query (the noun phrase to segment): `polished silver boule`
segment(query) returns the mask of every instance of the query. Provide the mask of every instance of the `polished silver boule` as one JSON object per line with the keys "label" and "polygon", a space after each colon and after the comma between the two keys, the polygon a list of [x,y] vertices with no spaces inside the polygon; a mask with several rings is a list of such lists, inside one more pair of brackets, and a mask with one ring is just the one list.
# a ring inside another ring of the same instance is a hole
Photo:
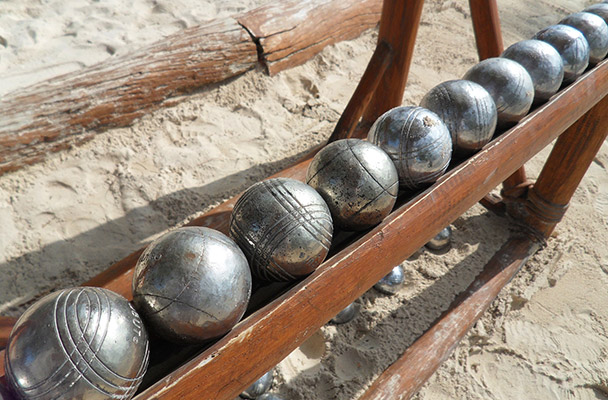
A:
{"label": "polished silver boule", "polygon": [[262,395],[268,391],[272,385],[274,377],[273,370],[270,370],[246,389],[240,395],[241,398],[250,399],[258,399]]}
{"label": "polished silver boule", "polygon": [[148,336],[141,319],[125,298],[107,289],[87,287],[80,287],[58,291],[45,296],[33,305],[19,318],[12,331],[7,344],[5,360],[6,377],[15,395],[23,399],[130,399],[137,389],[147,368],[149,353]]}
{"label": "polished silver boule", "polygon": [[252,279],[249,267],[244,254],[233,240],[219,231],[202,227],[185,227],[177,229],[162,236],[149,245],[139,259],[135,269],[133,281],[133,299],[135,306],[150,329],[163,338],[176,343],[198,343],[221,336],[229,331],[242,317],[247,307],[252,288]]}
{"label": "polished silver boule", "polygon": [[358,139],[342,139],[329,144],[319,151],[314,157],[307,170],[306,183],[318,191],[326,202],[331,212],[334,223],[339,227],[345,230],[362,230],[370,228],[379,223],[389,214],[395,204],[399,187],[399,181],[397,171],[391,159],[384,151],[374,144]]}
{"label": "polished silver boule", "polygon": [[512,45],[505,50],[500,56],[517,62],[523,66],[529,74],[532,79],[534,87],[534,101],[538,103],[546,101],[558,91],[563,81],[564,73],[564,69],[561,56],[555,48],[546,42],[538,40],[523,40]]}
{"label": "polished silver boule", "polygon": [[422,107],[405,106],[393,108],[380,116],[373,124],[368,135],[368,140],[378,146],[388,154],[396,166],[399,178],[400,187],[407,189],[418,189],[436,181],[446,170],[451,159],[452,147],[452,141],[447,127],[435,113]]}
{"label": "polished silver boule", "polygon": [[608,3],[599,3],[590,6],[584,9],[583,12],[593,13],[594,14],[599,16],[600,17],[608,24]]}
{"label": "polished silver boule", "polygon": [[235,204],[230,221],[230,235],[243,250],[249,261],[253,274],[258,278],[270,281],[289,281],[299,279],[313,272],[327,256],[331,243],[333,231],[333,223],[329,208],[319,193],[304,183],[290,178],[273,178],[252,185]]}
{"label": "polished silver boule", "polygon": [[489,93],[479,84],[465,80],[452,80],[441,83],[430,90],[421,101],[420,105],[436,113],[446,125],[451,135],[454,153],[458,155],[469,155],[480,149],[492,139],[497,123],[497,112],[495,104]]}
{"label": "polished silver boule", "polygon": [[401,265],[397,265],[386,275],[379,281],[374,285],[375,289],[385,294],[392,295],[396,294],[402,286],[404,282],[405,277],[405,273],[403,268]]}
{"label": "polished silver boule", "polygon": [[332,318],[330,322],[337,324],[342,324],[347,323],[354,319],[358,313],[358,308],[354,302],[343,309],[337,315]]}
{"label": "polished silver boule", "polygon": [[582,32],[589,46],[589,65],[595,65],[604,59],[608,53],[608,26],[603,18],[593,13],[583,12],[579,12],[568,15],[559,24],[567,25],[575,28]]}
{"label": "polished silver boule", "polygon": [[571,83],[584,72],[589,63],[589,46],[582,32],[570,26],[558,24],[559,25],[553,25],[543,29],[536,34],[533,39],[541,40],[550,44],[556,49],[562,58],[564,69],[564,83]]}
{"label": "polished silver boule", "polygon": [[502,127],[507,127],[513,125],[523,118],[529,111],[533,102],[534,96],[534,88],[532,79],[523,66],[516,62],[506,58],[495,57],[484,60],[479,63],[468,70],[463,79],[478,83],[488,91],[494,100],[497,109],[498,119],[498,125]]}
{"label": "polished silver boule", "polygon": [[436,236],[426,243],[426,247],[433,250],[442,250],[446,248],[450,245],[451,241],[452,234],[452,230],[450,226],[448,226],[441,230]]}

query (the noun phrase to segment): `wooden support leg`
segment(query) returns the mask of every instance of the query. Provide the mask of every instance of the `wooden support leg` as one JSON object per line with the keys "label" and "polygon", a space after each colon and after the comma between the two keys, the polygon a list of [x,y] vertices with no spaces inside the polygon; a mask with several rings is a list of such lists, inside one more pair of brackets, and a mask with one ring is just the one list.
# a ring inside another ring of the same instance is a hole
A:
{"label": "wooden support leg", "polygon": [[10,317],[6,317],[0,316],[0,349],[3,349],[6,345],[11,331],[13,327],[17,320],[16,318]]}
{"label": "wooden support leg", "polygon": [[467,289],[455,299],[447,311],[436,320],[432,327],[413,343],[399,359],[383,372],[359,400],[372,400],[407,399],[414,395],[450,354],[461,339],[486,310],[501,290],[511,279],[536,249],[537,245],[528,238],[512,238],[497,252]]}
{"label": "wooden support leg", "polygon": [[336,140],[347,138],[352,136],[353,132],[363,113],[370,101],[386,71],[392,59],[392,53],[389,46],[386,42],[382,41],[378,44],[366,69],[354,93],[346,107],[333,132],[328,141],[330,143]]}
{"label": "wooden support leg", "polygon": [[390,109],[402,105],[403,95],[408,75],[423,6],[425,0],[384,0],[379,32],[379,43],[386,43],[393,52],[394,56],[390,65],[383,76],[369,104],[363,114],[361,126],[368,127],[382,114]]}
{"label": "wooden support leg", "polygon": [[578,120],[561,135],[555,145],[535,184],[528,193],[524,213],[524,222],[534,236],[542,241],[550,236],[556,225],[562,218],[575,191],[606,137],[608,133],[608,95],[598,103],[587,113]]}

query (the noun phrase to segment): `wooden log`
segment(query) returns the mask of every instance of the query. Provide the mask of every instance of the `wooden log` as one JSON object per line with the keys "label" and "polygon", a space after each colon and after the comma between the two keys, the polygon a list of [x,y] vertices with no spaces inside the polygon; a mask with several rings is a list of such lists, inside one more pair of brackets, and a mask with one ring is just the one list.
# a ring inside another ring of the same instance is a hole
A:
{"label": "wooden log", "polygon": [[[430,188],[392,213],[386,220],[367,234],[322,264],[315,272],[282,296],[256,312],[240,323],[229,333],[208,349],[140,394],[137,399],[175,399],[193,397],[198,393],[204,393],[211,398],[232,399],[252,382],[279,362],[339,311],[366,291],[390,270],[394,265],[414,252],[447,224],[454,220],[521,165],[553,140],[608,92],[608,63],[603,63],[590,75],[584,77],[515,127],[489,144],[480,152],[451,171]],[[586,101],[581,100],[582,92],[587,94]],[[336,292],[337,285],[342,289]]]}
{"label": "wooden log", "polygon": [[0,101],[0,174],[42,160],[48,152],[56,151],[91,138],[96,130],[124,126],[158,106],[168,97],[237,75],[254,67],[257,62],[257,50],[248,33],[233,19],[223,19],[206,26],[199,26],[183,30],[134,53],[106,61],[73,73],[68,74],[10,93]]}
{"label": "wooden log", "polygon": [[417,33],[421,16],[424,0],[385,0],[383,5],[381,22],[379,32],[378,43],[384,42],[390,47],[394,54],[391,64],[385,72],[377,89],[363,114],[361,125],[369,126],[382,114],[386,111],[402,104],[404,91],[411,63]]}
{"label": "wooden log", "polygon": [[352,39],[358,36],[365,30],[376,26],[380,18],[382,0],[311,0],[304,2],[296,0],[285,1],[275,2],[243,14],[238,20],[252,35],[260,45],[262,60],[266,65],[269,73],[273,75],[281,71],[303,63],[319,52],[326,46],[343,40]]}
{"label": "wooden log", "polygon": [[377,378],[359,400],[403,400],[408,399],[415,394],[426,381],[449,356],[467,332],[484,313],[501,290],[514,276],[538,247],[535,242],[526,237],[519,237],[510,239],[492,258],[470,285],[452,303],[447,310],[434,322],[432,326],[409,347],[400,358],[396,361]]}

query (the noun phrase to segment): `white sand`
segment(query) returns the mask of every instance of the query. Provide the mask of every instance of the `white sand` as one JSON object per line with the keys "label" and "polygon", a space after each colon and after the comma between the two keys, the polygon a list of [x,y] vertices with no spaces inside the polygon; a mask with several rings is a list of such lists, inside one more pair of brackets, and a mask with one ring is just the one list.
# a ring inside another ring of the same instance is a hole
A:
{"label": "white sand", "polygon": [[[147,115],[129,128],[109,130],[82,146],[49,156],[45,162],[0,177],[0,314],[17,315],[21,309],[13,307],[39,293],[81,283],[164,232],[192,218],[285,165],[314,144],[325,141],[351,95],[375,46],[376,32],[368,32],[358,39],[331,46],[306,64],[270,78],[258,70],[184,98],[182,104]],[[545,250],[535,255],[418,395],[418,399],[595,399],[608,397],[608,246],[608,145],[604,144],[573,200],[566,217]],[[279,365],[273,391],[288,399],[353,399],[416,339],[478,272],[509,235],[509,223],[476,206],[454,222],[454,246],[442,255],[425,251],[405,264],[407,283],[397,296],[387,297],[372,290],[357,301],[362,313],[349,325],[327,325]],[[126,7],[121,1],[54,1],[16,0],[0,2],[0,66],[0,94],[59,73],[70,71],[159,38],[182,27],[242,10],[257,2],[137,1]],[[460,77],[477,61],[467,2],[427,0],[404,104],[417,104],[427,90],[443,81]],[[536,31],[591,3],[583,0],[499,1],[505,45],[532,36]],[[536,177],[548,150],[528,164],[529,176]]]}

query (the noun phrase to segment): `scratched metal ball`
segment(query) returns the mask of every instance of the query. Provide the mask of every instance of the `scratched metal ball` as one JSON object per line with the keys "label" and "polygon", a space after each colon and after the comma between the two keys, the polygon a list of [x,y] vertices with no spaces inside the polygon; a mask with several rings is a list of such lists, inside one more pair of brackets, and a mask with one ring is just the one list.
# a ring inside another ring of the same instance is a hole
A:
{"label": "scratched metal ball", "polygon": [[401,265],[397,265],[386,275],[379,281],[374,285],[375,289],[385,294],[392,295],[396,294],[402,286],[404,282],[405,278],[405,273],[403,268]]}
{"label": "scratched metal ball", "polygon": [[150,244],[138,260],[133,277],[133,301],[148,327],[160,336],[170,341],[180,343],[198,343],[221,336],[229,331],[242,317],[247,307],[252,288],[252,277],[244,254],[233,240],[219,231],[202,227],[184,227],[165,234]]}
{"label": "scratched metal ball", "polygon": [[589,6],[582,11],[584,12],[592,13],[599,16],[608,24],[608,3],[600,3]]}
{"label": "scratched metal ball", "polygon": [[367,229],[381,222],[391,212],[397,197],[399,186],[397,171],[391,159],[384,151],[374,144],[358,139],[342,139],[329,144],[316,154],[307,170],[306,183],[318,191],[326,202],[331,212],[334,223],[342,229],[354,231]]}
{"label": "scratched metal ball", "polygon": [[5,358],[6,377],[15,395],[23,399],[130,399],[137,389],[147,368],[149,353],[148,337],[140,317],[125,298],[106,289],[87,287],[79,287],[54,292],[40,299],[21,316],[14,327],[8,341]]}
{"label": "scratched metal ball", "polygon": [[368,135],[368,140],[386,152],[393,161],[397,169],[400,187],[407,189],[418,189],[434,182],[445,172],[451,159],[452,147],[452,140],[447,127],[435,113],[422,107],[405,106],[393,108],[380,116],[373,124]]}
{"label": "scratched metal ball", "polygon": [[568,15],[559,24],[567,25],[575,28],[582,32],[589,46],[589,65],[595,65],[604,59],[608,53],[608,26],[603,18],[593,13],[583,12],[579,12]]}
{"label": "scratched metal ball", "polygon": [[270,370],[246,389],[240,395],[241,398],[250,399],[256,399],[268,391],[272,385],[274,377],[273,374],[273,370]]}
{"label": "scratched metal ball", "polygon": [[333,231],[333,223],[329,208],[319,193],[304,183],[290,178],[274,178],[253,184],[240,198],[235,205],[230,220],[230,235],[243,250],[249,261],[253,274],[258,278],[270,281],[292,281],[303,277],[311,273],[323,262],[330,248]]}
{"label": "scratched metal ball", "polygon": [[358,308],[354,302],[343,309],[337,315],[332,318],[330,322],[337,324],[343,324],[349,322],[355,318],[358,313]]}
{"label": "scratched metal ball", "polygon": [[464,77],[465,80],[469,80],[477,83],[484,87],[491,95],[496,105],[498,117],[498,125],[502,127],[507,127],[513,125],[523,118],[529,111],[533,102],[534,96],[534,88],[532,80],[529,74],[522,65],[514,61],[504,58],[495,57],[484,60],[479,63],[468,70]]}
{"label": "scratched metal ball", "polygon": [[507,48],[501,55],[501,57],[510,59],[519,63],[526,69],[532,79],[534,87],[534,101],[538,103],[546,101],[559,90],[563,80],[564,74],[564,69],[562,59],[560,55],[554,47],[547,43],[539,40],[525,40],[516,43]]}
{"label": "scratched metal ball", "polygon": [[570,26],[558,24],[559,25],[553,25],[543,29],[536,34],[533,39],[541,40],[550,44],[556,49],[562,58],[564,69],[564,83],[571,83],[584,72],[589,63],[589,45],[582,32]]}
{"label": "scratched metal ball", "polygon": [[426,247],[435,250],[441,250],[446,248],[450,245],[451,241],[452,234],[452,230],[450,226],[447,227],[440,231],[436,236],[426,243]]}
{"label": "scratched metal ball", "polygon": [[497,123],[497,112],[495,104],[489,93],[479,84],[465,80],[451,80],[437,85],[428,92],[421,101],[420,106],[428,109],[436,113],[446,125],[451,135],[454,153],[460,155],[469,155],[480,149],[492,139]]}

